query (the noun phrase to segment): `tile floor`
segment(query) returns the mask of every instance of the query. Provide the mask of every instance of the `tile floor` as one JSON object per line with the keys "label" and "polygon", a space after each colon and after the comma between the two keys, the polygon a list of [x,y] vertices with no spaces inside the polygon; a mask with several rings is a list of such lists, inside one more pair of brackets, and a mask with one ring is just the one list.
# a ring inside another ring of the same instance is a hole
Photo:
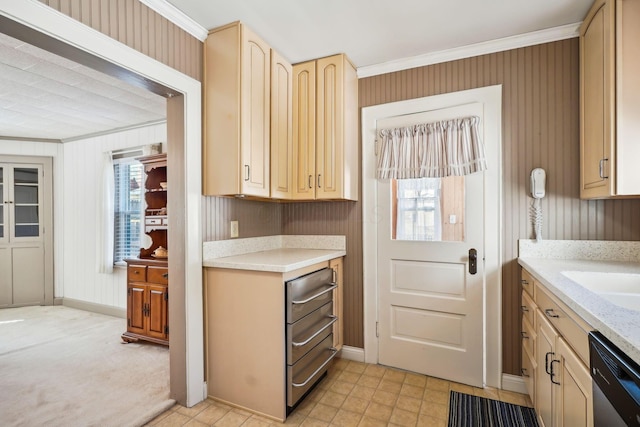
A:
{"label": "tile floor", "polygon": [[[494,389],[482,389],[377,365],[366,364],[337,358],[325,378],[288,417],[284,425],[317,427],[324,426],[439,426],[447,427],[449,392],[453,390],[531,407],[531,401],[527,395]],[[176,405],[150,422],[149,426],[169,427],[178,426],[200,427],[205,426],[240,426],[247,427],[280,426],[284,424],[208,399],[191,408]]]}

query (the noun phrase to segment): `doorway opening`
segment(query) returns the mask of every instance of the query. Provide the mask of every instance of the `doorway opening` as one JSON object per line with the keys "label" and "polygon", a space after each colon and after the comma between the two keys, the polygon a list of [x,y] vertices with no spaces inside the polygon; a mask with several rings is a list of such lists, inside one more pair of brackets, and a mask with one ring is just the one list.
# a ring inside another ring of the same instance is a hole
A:
{"label": "doorway opening", "polygon": [[[171,276],[169,288],[172,298],[169,308],[169,326],[171,331],[170,356],[171,397],[185,406],[192,406],[205,398],[204,377],[202,293],[202,245],[200,211],[201,189],[201,86],[199,82],[132,49],[36,1],[4,2],[0,17],[2,31],[21,40],[147,89],[167,97],[168,185],[182,190],[169,193],[168,207],[177,226],[169,232],[169,252],[182,255],[172,257],[169,261]],[[56,266],[59,260],[64,254],[57,254]]]}

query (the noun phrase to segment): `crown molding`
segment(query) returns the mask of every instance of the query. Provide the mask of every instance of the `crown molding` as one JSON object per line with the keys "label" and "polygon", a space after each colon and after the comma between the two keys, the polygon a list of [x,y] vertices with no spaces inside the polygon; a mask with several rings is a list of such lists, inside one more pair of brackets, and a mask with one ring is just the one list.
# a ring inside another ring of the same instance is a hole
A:
{"label": "crown molding", "polygon": [[545,43],[578,37],[578,32],[581,22],[571,24],[523,34],[460,47],[416,56],[358,68],[357,73],[358,78],[364,78],[424,66],[472,57]]}
{"label": "crown molding", "polygon": [[203,42],[207,38],[208,30],[203,27],[180,10],[165,0],[138,0],[142,3],[171,22],[178,26],[193,36]]}

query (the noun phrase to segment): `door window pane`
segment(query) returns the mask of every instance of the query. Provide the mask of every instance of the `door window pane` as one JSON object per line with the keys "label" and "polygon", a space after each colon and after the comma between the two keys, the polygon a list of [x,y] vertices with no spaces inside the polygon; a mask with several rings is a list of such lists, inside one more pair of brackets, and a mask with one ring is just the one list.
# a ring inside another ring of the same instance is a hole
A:
{"label": "door window pane", "polygon": [[14,219],[12,220],[14,227],[15,237],[39,237],[39,211],[38,198],[39,172],[38,168],[14,168],[13,178],[14,208]]}
{"label": "door window pane", "polygon": [[464,241],[464,177],[448,177],[444,178],[427,178],[391,180],[391,191],[393,211],[392,238],[396,240],[441,241]]}
{"label": "door window pane", "polygon": [[38,185],[38,168],[14,168],[14,183],[19,184],[31,184]]}
{"label": "door window pane", "polygon": [[38,204],[38,186],[15,185],[15,203],[20,204]]}

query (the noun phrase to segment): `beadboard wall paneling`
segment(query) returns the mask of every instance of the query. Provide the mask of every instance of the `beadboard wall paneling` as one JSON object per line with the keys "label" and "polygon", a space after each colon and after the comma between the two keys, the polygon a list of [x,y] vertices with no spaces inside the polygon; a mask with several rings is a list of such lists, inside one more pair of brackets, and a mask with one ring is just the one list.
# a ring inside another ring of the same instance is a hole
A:
{"label": "beadboard wall paneling", "polygon": [[203,213],[203,241],[225,240],[230,238],[230,221],[238,221],[239,233],[239,238],[269,236],[282,234],[282,205],[278,203],[233,198],[204,196],[202,205]]}
{"label": "beadboard wall paneling", "polygon": [[335,201],[331,202],[311,202],[283,204],[283,235],[346,235],[346,255],[344,259],[344,265],[343,280],[344,284],[343,305],[344,327],[344,345],[364,348],[363,318],[364,320],[362,286],[363,281],[362,266],[362,211],[360,203],[348,201]]}
{"label": "beadboard wall paneling", "polygon": [[114,39],[199,81],[202,79],[202,42],[137,0],[38,0],[50,7],[77,20],[88,26],[105,34]]}
{"label": "beadboard wall paneling", "polygon": [[97,246],[99,225],[98,214],[102,169],[102,153],[109,151],[166,141],[166,125],[162,124],[62,144],[64,163],[62,192],[56,194],[55,200],[60,202],[60,209],[53,214],[58,218],[62,218],[61,236],[57,235],[56,240],[63,242],[63,249],[55,253],[65,255],[56,258],[63,260],[61,266],[56,263],[56,271],[62,271],[63,295],[55,294],[67,298],[119,308],[126,309],[126,268],[114,268],[113,274],[98,274]]}
{"label": "beadboard wall paneling", "polygon": [[360,108],[368,106],[498,84],[503,84],[503,201],[502,272],[503,372],[519,376],[520,368],[520,271],[516,260],[518,239],[534,237],[529,212],[532,200],[529,196],[529,174],[534,167],[543,167],[547,173],[547,196],[542,200],[543,216],[543,239],[640,240],[640,200],[614,200],[584,201],[579,199],[579,70],[578,38],[570,39],[361,79],[359,83]]}

